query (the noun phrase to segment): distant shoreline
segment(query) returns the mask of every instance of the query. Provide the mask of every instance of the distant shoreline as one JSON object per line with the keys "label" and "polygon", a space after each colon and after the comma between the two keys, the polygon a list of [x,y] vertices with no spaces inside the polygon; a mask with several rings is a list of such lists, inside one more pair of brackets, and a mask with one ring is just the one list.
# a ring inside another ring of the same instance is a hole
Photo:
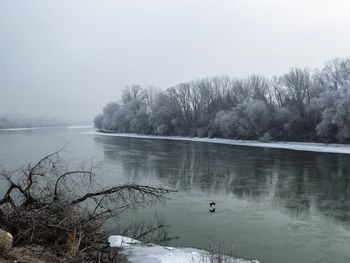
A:
{"label": "distant shoreline", "polygon": [[84,133],[87,134],[102,136],[107,136],[124,137],[144,139],[172,140],[179,141],[187,141],[200,142],[221,144],[239,146],[261,147],[264,148],[285,149],[299,151],[305,151],[327,153],[331,153],[350,154],[350,145],[342,144],[330,144],[318,143],[296,142],[262,142],[251,140],[240,140],[217,138],[206,138],[192,137],[170,136],[164,136],[146,135],[130,133],[115,133],[107,131],[90,131]]}
{"label": "distant shoreline", "polygon": [[89,128],[93,128],[93,126],[91,125],[70,125],[72,126],[64,125],[58,125],[56,126],[44,126],[26,127],[8,128],[0,128],[0,131],[13,131],[30,130],[47,129],[55,128],[59,128],[76,129]]}

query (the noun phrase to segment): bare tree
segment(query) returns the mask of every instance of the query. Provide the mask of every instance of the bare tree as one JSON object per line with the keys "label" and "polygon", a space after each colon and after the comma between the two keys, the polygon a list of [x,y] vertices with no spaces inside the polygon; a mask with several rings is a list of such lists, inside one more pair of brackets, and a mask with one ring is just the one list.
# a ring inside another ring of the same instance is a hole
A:
{"label": "bare tree", "polygon": [[285,74],[281,79],[282,83],[286,87],[288,94],[288,98],[293,106],[295,107],[298,114],[303,118],[305,115],[306,110],[306,106],[309,105],[311,100],[310,93],[311,82],[309,70],[305,69],[296,68],[292,68],[289,73]]}

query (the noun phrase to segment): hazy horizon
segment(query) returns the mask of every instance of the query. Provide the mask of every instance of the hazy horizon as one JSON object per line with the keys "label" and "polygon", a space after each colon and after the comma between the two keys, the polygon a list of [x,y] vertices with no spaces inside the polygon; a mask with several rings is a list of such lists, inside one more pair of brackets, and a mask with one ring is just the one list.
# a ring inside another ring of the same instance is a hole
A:
{"label": "hazy horizon", "polygon": [[0,0],[0,114],[17,113],[66,119],[90,120],[99,113],[107,102],[118,100],[121,91],[125,86],[137,84],[144,86],[150,85],[159,88],[164,89],[179,83],[206,77],[225,74],[232,76],[243,77],[253,74],[262,74],[268,77],[287,72],[291,66],[321,68],[327,60],[338,57],[348,57],[350,53],[350,17],[348,13],[350,2],[343,0],[327,1],[317,0],[273,0],[261,1],[257,0],[177,1],[152,0],[148,1],[50,1],[40,0],[28,1]]}

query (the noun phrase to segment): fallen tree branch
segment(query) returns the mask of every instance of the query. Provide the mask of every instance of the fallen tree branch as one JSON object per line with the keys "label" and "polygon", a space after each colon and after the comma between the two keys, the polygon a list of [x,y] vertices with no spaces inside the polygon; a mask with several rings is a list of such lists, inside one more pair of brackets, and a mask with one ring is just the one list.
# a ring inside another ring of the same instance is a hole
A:
{"label": "fallen tree branch", "polygon": [[[163,202],[167,199],[165,195],[176,191],[168,189],[143,185],[129,184],[120,185],[104,188],[97,183],[99,175],[95,173],[95,165],[91,162],[90,167],[70,171],[58,156],[62,149],[44,157],[33,165],[29,165],[13,174],[4,171],[0,173],[0,178],[4,178],[8,183],[8,187],[0,200],[0,227],[14,234],[14,245],[32,243],[48,246],[60,247],[74,257],[79,258],[78,262],[89,262],[98,260],[97,256],[102,257],[106,251],[104,247],[107,236],[102,230],[104,223],[111,218],[119,216],[130,209],[142,206],[151,205],[155,202]],[[158,224],[157,228],[149,228],[144,235],[163,227],[164,225]],[[94,202],[93,207],[90,201]]]}

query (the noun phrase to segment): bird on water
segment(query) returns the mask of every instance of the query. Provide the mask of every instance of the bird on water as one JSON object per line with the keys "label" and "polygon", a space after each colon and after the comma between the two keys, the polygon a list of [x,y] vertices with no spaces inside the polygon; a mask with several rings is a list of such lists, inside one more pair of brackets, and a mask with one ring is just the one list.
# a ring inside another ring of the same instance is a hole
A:
{"label": "bird on water", "polygon": [[[209,205],[211,209],[210,210],[209,209],[210,213],[214,213],[215,211],[215,207],[216,203],[214,202],[210,202]],[[214,208],[211,207],[214,206]]]}

